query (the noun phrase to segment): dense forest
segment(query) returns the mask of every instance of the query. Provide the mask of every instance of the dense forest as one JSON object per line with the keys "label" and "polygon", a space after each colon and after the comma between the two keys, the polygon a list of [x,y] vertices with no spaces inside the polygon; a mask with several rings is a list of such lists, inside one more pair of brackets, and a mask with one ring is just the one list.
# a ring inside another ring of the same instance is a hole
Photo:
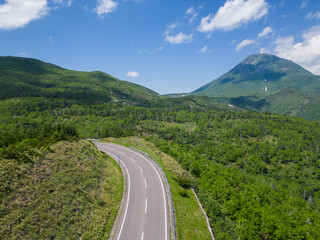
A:
{"label": "dense forest", "polygon": [[[211,226],[217,239],[320,239],[320,122],[275,114],[246,111],[216,102],[208,97],[194,96],[166,98],[140,86],[116,79],[107,74],[99,72],[88,73],[71,71],[32,59],[0,57],[0,216],[0,238],[34,238],[37,234],[44,239],[61,239],[71,236],[84,239],[103,238],[106,229],[110,228],[122,190],[119,169],[96,150],[93,145],[80,139],[95,138],[137,136],[152,142],[159,149],[177,160],[189,175],[179,181],[184,188],[194,188],[210,219]],[[52,187],[54,180],[62,190],[59,195]],[[83,216],[91,220],[86,222],[76,221]],[[95,163],[91,161],[92,154],[100,160]],[[74,233],[77,228],[82,229],[80,235]],[[64,201],[70,201],[69,207],[65,207]],[[72,184],[81,179],[82,185]],[[109,221],[99,221],[102,216]],[[70,189],[72,194],[67,193],[65,189]],[[46,207],[48,200],[51,205]],[[101,215],[102,210],[106,215]]]}
{"label": "dense forest", "polygon": [[140,136],[154,143],[162,151],[177,159],[183,168],[194,176],[184,187],[194,187],[207,213],[216,238],[221,239],[320,239],[320,217],[319,213],[320,201],[320,155],[319,151],[320,123],[286,116],[236,110],[217,104],[205,104],[205,99],[196,97],[183,99],[159,100],[156,108],[132,106],[121,103],[104,103],[86,104],[68,99],[26,97],[6,99],[0,102],[0,126],[1,131],[0,146],[0,159],[11,159],[18,162],[27,162],[30,157],[38,154],[36,150],[60,140],[74,140],[87,137],[96,138],[109,137]]}

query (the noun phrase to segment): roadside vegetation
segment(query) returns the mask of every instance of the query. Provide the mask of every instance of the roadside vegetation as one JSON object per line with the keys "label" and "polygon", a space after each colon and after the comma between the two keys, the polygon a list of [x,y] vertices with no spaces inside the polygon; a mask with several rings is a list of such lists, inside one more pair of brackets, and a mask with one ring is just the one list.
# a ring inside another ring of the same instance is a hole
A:
{"label": "roadside vegetation", "polygon": [[[0,239],[107,239],[115,219],[122,194],[123,182],[121,170],[113,160],[97,150],[94,145],[86,141],[77,141],[73,132],[66,133],[69,128],[64,128],[60,126],[53,132],[51,137],[47,138],[25,139],[1,148],[0,171]],[[35,139],[39,141],[40,146],[36,144]],[[34,133],[42,137],[40,133]]]}
{"label": "roadside vegetation", "polygon": [[[89,137],[93,138],[139,136],[155,144],[159,150],[176,159],[184,170],[193,176],[191,185],[197,193],[209,217],[214,234],[217,239],[259,238],[268,239],[320,239],[319,191],[320,155],[319,149],[320,123],[286,116],[248,112],[240,112],[227,109],[223,110],[205,106],[190,106],[189,98],[175,108],[148,108],[107,103],[90,105],[63,104],[61,100],[50,100],[41,110],[36,107],[41,104],[38,99],[28,102],[24,99],[18,99],[18,101],[12,100],[10,105],[0,103],[2,133],[1,136],[2,146],[0,154],[3,158],[23,160],[33,154],[32,150],[22,156],[18,150],[33,144],[32,136],[26,140],[30,129],[39,129],[38,137],[51,131],[45,130],[47,124],[53,126],[57,123],[73,127],[61,132],[77,130],[80,138]],[[59,140],[63,140],[58,131],[55,135]]]}
{"label": "roadside vegetation", "polygon": [[[37,61],[15,63],[12,57],[9,62],[2,58],[0,84],[0,239],[36,238],[41,239],[104,238],[112,224],[122,191],[122,176],[118,167],[88,143],[78,140],[85,138],[130,137],[134,136],[152,143],[161,153],[161,161],[157,154],[153,155],[164,166],[171,185],[180,226],[179,234],[182,239],[191,236],[197,227],[199,233],[203,232],[194,221],[196,213],[190,214],[194,206],[189,187],[193,187],[206,211],[216,239],[320,239],[320,122],[273,114],[244,111],[217,103],[206,97],[191,96],[167,99],[138,86],[121,82],[101,73],[81,73],[71,72],[48,65],[43,66]],[[142,140],[134,143],[147,152],[151,145],[139,145]],[[178,161],[179,165],[165,157],[164,153]]]}
{"label": "roadside vegetation", "polygon": [[140,138],[132,137],[125,138],[108,138],[100,140],[123,145],[128,147],[132,146],[147,153],[155,159],[163,168],[166,174],[171,190],[175,212],[177,235],[179,239],[187,239],[185,240],[197,239],[201,240],[212,239],[206,224],[206,219],[199,206],[193,192],[192,192],[190,183],[193,178],[190,173],[186,172],[179,164],[176,160],[166,154],[159,151],[155,146],[155,145]]}

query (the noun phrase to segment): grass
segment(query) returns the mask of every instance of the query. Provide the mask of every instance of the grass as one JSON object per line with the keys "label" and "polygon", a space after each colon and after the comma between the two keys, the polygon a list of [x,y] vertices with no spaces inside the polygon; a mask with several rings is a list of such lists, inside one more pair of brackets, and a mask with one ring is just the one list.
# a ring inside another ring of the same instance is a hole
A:
{"label": "grass", "polygon": [[206,224],[206,220],[191,189],[185,189],[180,186],[177,180],[179,177],[186,176],[191,177],[188,173],[184,171],[177,161],[170,157],[164,153],[161,153],[161,158],[160,158],[158,149],[151,143],[139,138],[133,137],[129,137],[125,138],[111,138],[103,139],[102,141],[110,142],[127,146],[132,146],[146,152],[160,163],[160,165],[164,168],[171,190],[175,212],[177,233],[178,239],[200,239],[198,240],[212,239]]}
{"label": "grass", "polygon": [[117,213],[123,190],[123,179],[121,171],[117,164],[110,158],[96,149],[89,141],[70,142],[64,141],[53,145],[49,149],[39,151],[38,157],[34,157],[31,162],[25,163],[18,162],[14,160],[0,159],[0,239],[107,239]]}

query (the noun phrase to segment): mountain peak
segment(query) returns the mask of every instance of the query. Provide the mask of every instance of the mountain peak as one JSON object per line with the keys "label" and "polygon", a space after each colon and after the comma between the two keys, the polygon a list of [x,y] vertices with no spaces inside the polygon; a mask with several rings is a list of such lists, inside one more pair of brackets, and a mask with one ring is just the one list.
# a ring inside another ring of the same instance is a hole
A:
{"label": "mountain peak", "polygon": [[242,63],[247,64],[264,64],[270,62],[274,62],[283,60],[281,58],[274,55],[263,53],[262,54],[258,53],[257,54],[253,54],[249,56],[244,60],[243,59]]}
{"label": "mountain peak", "polygon": [[228,72],[204,86],[193,92],[197,94],[218,97],[234,97],[265,94],[277,91],[289,86],[296,90],[304,90],[304,88],[308,88],[308,80],[305,83],[300,80],[309,79],[314,79],[317,77],[297,64],[289,60],[281,58],[277,56],[263,53],[264,54],[254,54],[249,56]]}

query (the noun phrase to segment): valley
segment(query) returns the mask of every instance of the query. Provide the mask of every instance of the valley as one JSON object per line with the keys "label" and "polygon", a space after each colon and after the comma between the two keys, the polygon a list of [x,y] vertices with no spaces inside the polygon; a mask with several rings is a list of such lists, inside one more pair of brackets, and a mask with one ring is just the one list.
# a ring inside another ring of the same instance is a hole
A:
{"label": "valley", "polygon": [[[189,203],[191,188],[195,190],[210,220],[215,239],[320,239],[319,191],[320,157],[319,146],[320,122],[307,120],[313,114],[312,118],[317,119],[317,95],[317,77],[299,68],[292,72],[310,76],[310,87],[296,83],[288,87],[278,88],[271,81],[267,91],[276,91],[272,94],[259,93],[261,86],[254,83],[241,95],[227,95],[226,91],[221,95],[200,96],[199,92],[182,97],[178,96],[168,98],[143,87],[116,79],[104,73],[71,71],[33,59],[2,57],[0,63],[0,114],[0,159],[2,195],[1,199],[0,238],[13,239],[17,236],[33,238],[37,233],[43,240],[50,237],[61,238],[68,236],[85,239],[107,239],[121,199],[123,179],[118,166],[90,143],[80,139],[89,138],[100,139],[107,138],[118,143],[142,146],[140,141],[147,141],[143,147],[147,151],[160,152],[179,163],[163,162],[159,155],[154,155],[170,174],[170,185],[176,185],[173,195],[173,201],[177,209],[177,234],[182,239],[194,239],[193,232],[186,229],[198,229],[203,239],[208,237],[205,227],[195,225],[205,219],[196,222],[198,210],[188,215],[184,204]],[[287,82],[288,78],[269,72],[269,76],[279,76],[278,82]],[[270,113],[266,106],[286,114],[291,116]],[[246,81],[238,76],[237,84],[243,85]],[[91,221],[80,223],[76,218],[85,218]],[[304,110],[306,114],[306,119],[298,117]],[[87,202],[91,210],[88,214],[85,210]],[[67,193],[60,189],[72,189]],[[307,109],[308,103],[314,108]],[[257,109],[268,113],[253,111]],[[78,236],[73,232],[76,227]],[[242,71],[235,69],[236,74]],[[223,84],[231,84],[231,80]],[[102,218],[106,221],[96,220]]]}

